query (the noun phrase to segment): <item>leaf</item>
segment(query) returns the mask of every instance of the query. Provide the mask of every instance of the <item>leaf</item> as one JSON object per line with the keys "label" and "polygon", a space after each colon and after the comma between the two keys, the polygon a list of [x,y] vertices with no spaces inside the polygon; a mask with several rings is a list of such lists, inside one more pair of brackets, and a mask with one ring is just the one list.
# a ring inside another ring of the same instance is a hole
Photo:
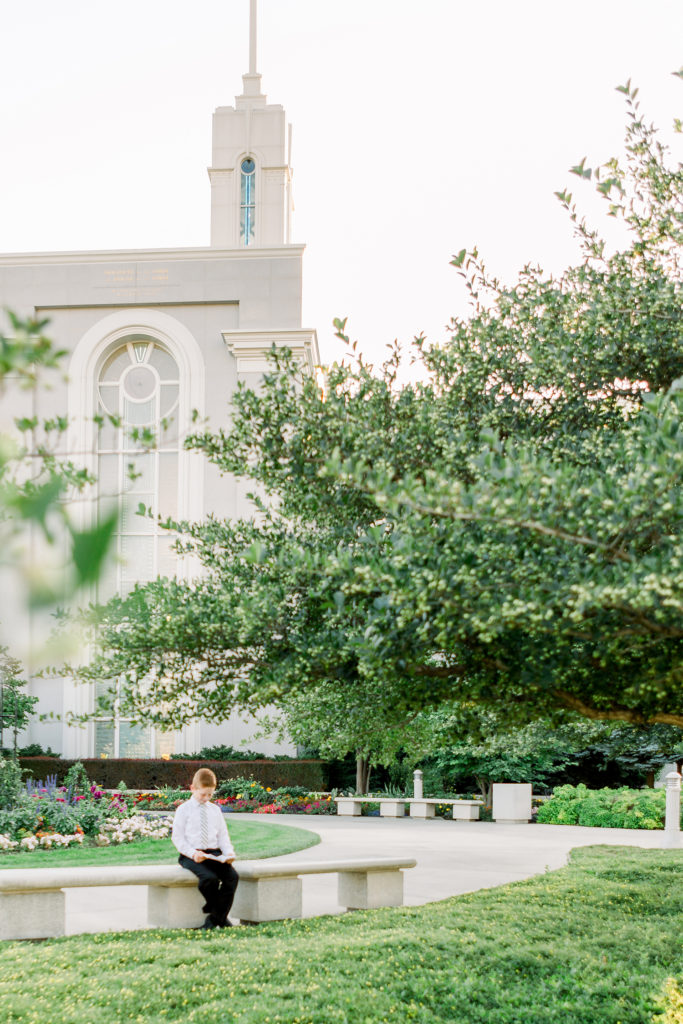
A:
{"label": "leaf", "polygon": [[72,540],[72,556],[77,575],[78,585],[82,585],[95,582],[99,577],[102,565],[109,550],[112,539],[118,523],[118,512],[115,512],[99,523],[91,530],[77,531],[70,524],[69,528]]}
{"label": "leaf", "polygon": [[590,179],[592,175],[592,171],[591,168],[586,168],[585,163],[586,157],[584,157],[579,164],[575,166],[570,168],[570,172],[578,176],[586,179]]}
{"label": "leaf", "polygon": [[20,493],[15,499],[13,503],[21,518],[28,520],[33,520],[41,525],[48,539],[53,540],[47,526],[46,519],[49,511],[54,508],[64,488],[64,483],[59,477],[54,476],[46,483],[37,487],[32,487]]}
{"label": "leaf", "polygon": [[18,430],[22,432],[30,431],[34,429],[38,426],[38,417],[24,417],[15,419],[15,424]]}

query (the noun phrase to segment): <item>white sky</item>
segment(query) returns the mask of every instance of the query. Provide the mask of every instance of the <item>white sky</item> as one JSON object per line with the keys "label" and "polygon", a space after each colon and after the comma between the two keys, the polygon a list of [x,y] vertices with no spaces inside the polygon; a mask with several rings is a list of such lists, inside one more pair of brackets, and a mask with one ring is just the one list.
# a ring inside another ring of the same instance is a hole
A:
{"label": "white sky", "polygon": [[[556,271],[576,257],[571,230],[552,192],[568,185],[590,205],[590,192],[567,172],[585,154],[591,167],[620,151],[624,121],[624,100],[613,88],[630,77],[640,86],[644,110],[672,141],[671,120],[683,111],[683,83],[670,73],[683,64],[683,3],[679,0],[479,0],[260,0],[259,69],[269,101],[283,104],[294,127],[295,240],[307,243],[304,270],[304,327],[317,327],[324,359],[339,353],[331,327],[332,317],[349,315],[349,328],[369,357],[380,358],[386,342],[424,332],[434,340],[444,340],[447,320],[465,309],[463,288],[449,260],[461,247],[477,244],[492,269],[507,279],[528,259]],[[96,0],[5,0],[0,11],[0,252],[208,245],[211,115],[215,106],[232,104],[248,65],[248,0],[118,0],[115,5]]]}

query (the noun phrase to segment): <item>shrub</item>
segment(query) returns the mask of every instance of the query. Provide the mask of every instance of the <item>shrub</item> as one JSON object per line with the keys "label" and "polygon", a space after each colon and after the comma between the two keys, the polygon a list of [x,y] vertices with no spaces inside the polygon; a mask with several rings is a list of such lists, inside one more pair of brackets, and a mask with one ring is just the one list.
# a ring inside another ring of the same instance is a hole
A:
{"label": "shrub", "polygon": [[[247,773],[266,787],[302,786],[312,791],[324,790],[323,762],[318,760],[276,760],[232,761],[188,760],[83,758],[82,763],[88,776],[105,788],[113,789],[123,780],[130,789],[152,789],[166,786],[187,788],[198,767],[210,767],[220,781],[237,776],[242,777]],[[38,758],[20,758],[20,765],[35,778],[42,778],[57,772],[59,783],[63,782],[67,772],[75,762],[71,760],[42,757]]]}
{"label": "shrub", "polygon": [[50,746],[44,749],[40,743],[33,743],[18,749],[18,756],[31,757],[41,757],[60,758],[61,754],[53,751]]}
{"label": "shrub", "polygon": [[537,816],[538,823],[571,824],[598,827],[660,829],[664,827],[666,798],[664,789],[653,789],[634,790],[629,788],[590,790],[583,784],[575,787],[568,785],[556,787],[551,798],[540,806]]}
{"label": "shrub", "polygon": [[81,761],[76,761],[68,770],[64,777],[63,784],[70,793],[75,794],[84,794],[89,792],[91,787],[91,783],[86,771]]}
{"label": "shrub", "polygon": [[307,787],[295,786],[290,786],[288,787],[282,787],[275,789],[271,792],[270,796],[277,799],[281,797],[302,798],[307,797],[311,794]]}
{"label": "shrub", "polygon": [[266,754],[250,750],[238,749],[228,744],[202,748],[199,752],[188,754],[171,754],[171,760],[189,760],[234,761],[238,762],[242,761],[265,760],[284,761],[299,760],[288,755],[274,755],[269,758]]}
{"label": "shrub", "polygon": [[217,797],[235,797],[247,800],[252,800],[260,802],[265,802],[272,801],[272,789],[265,787],[252,778],[237,777],[229,779],[223,782],[217,787],[216,794]]}
{"label": "shrub", "polygon": [[15,805],[22,789],[22,772],[19,763],[13,759],[0,756],[0,809],[9,809]]}

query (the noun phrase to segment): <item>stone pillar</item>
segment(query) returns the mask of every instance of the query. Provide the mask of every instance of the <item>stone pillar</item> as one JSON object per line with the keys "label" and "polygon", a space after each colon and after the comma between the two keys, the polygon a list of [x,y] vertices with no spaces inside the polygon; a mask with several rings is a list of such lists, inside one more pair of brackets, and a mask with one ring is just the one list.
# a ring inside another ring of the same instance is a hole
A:
{"label": "stone pillar", "polygon": [[415,770],[413,775],[414,781],[414,793],[413,795],[415,799],[420,800],[423,798],[423,772],[420,770]]}
{"label": "stone pillar", "polygon": [[681,839],[680,818],[681,776],[678,772],[672,771],[666,775],[666,806],[665,829],[663,843],[663,848],[681,848],[683,844]]}
{"label": "stone pillar", "polygon": [[65,936],[65,895],[62,889],[47,890],[6,892],[0,893],[0,940],[49,938]]}
{"label": "stone pillar", "polygon": [[347,910],[362,909],[374,909],[382,907],[395,907],[403,905],[403,871],[393,869],[368,871],[341,871],[338,876],[338,903]]}
{"label": "stone pillar", "polygon": [[156,928],[197,928],[204,924],[206,917],[201,908],[204,901],[196,886],[177,886],[149,885],[147,906],[148,926]]}
{"label": "stone pillar", "polygon": [[302,917],[302,878],[295,876],[276,877],[252,879],[240,878],[230,916],[236,918],[243,923],[254,923]]}

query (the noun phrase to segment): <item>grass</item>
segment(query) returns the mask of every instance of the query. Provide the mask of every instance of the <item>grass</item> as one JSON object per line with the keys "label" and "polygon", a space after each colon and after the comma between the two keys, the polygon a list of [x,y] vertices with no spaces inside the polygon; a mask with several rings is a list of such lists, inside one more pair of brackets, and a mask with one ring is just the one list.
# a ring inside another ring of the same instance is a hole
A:
{"label": "grass", "polygon": [[[90,866],[132,864],[164,864],[177,862],[178,854],[170,839],[150,839],[120,846],[104,847],[76,847],[60,849],[0,853],[0,868]],[[318,835],[307,830],[272,823],[235,821],[228,824],[231,839],[239,859],[259,859],[287,854],[315,845],[321,841]]]}
{"label": "grass", "polygon": [[209,932],[159,930],[74,937],[29,944],[17,942],[0,945],[0,1002],[4,1024],[257,1024],[647,1024],[665,1010],[664,988],[669,992],[667,1014],[660,1024],[679,1024],[678,1005],[683,966],[680,924],[683,911],[683,852],[595,847],[576,850],[568,867],[531,879],[421,907],[374,911]]}

